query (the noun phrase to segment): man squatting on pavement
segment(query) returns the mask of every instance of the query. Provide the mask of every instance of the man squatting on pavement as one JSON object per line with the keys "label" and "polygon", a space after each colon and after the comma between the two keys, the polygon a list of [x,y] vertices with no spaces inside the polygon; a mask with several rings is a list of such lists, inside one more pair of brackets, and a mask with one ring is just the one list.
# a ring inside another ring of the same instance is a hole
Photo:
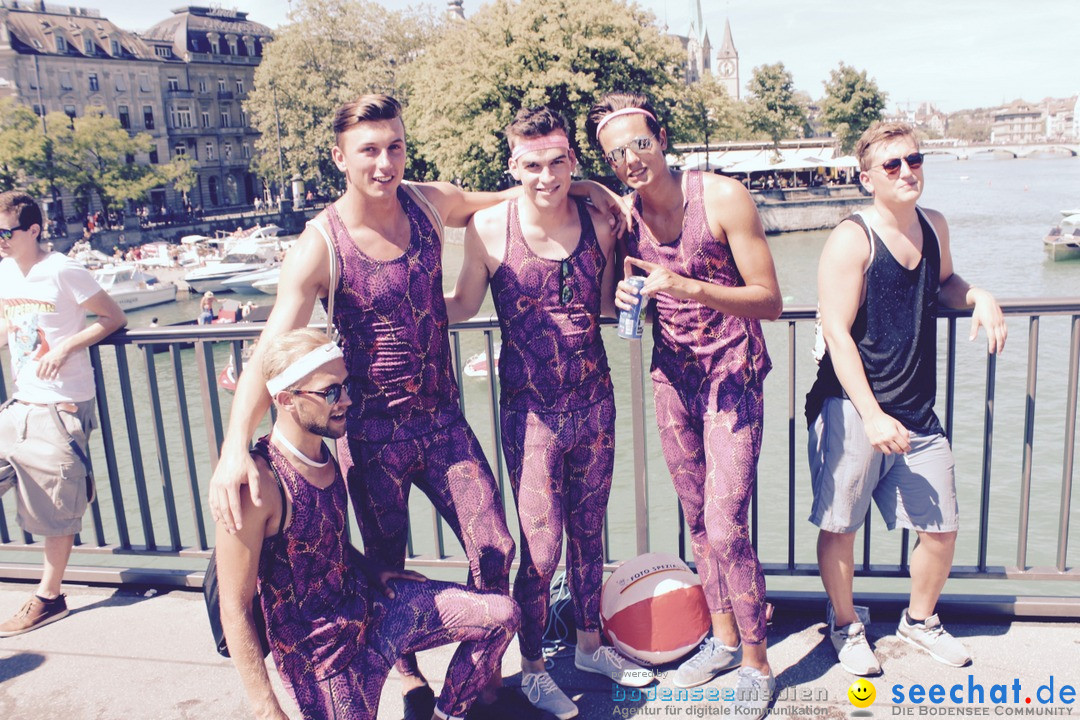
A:
{"label": "man squatting on pavement", "polygon": [[513,594],[523,611],[519,639],[522,657],[522,690],[532,704],[564,720],[577,716],[578,708],[557,686],[546,671],[541,646],[547,619],[551,580],[559,564],[565,526],[567,538],[567,569],[577,634],[575,666],[633,687],[649,684],[652,674],[600,643],[599,608],[603,571],[602,529],[613,473],[615,410],[612,383],[600,331],[600,311],[613,315],[615,237],[601,212],[568,195],[576,162],[566,119],[555,109],[544,106],[522,109],[505,131],[511,150],[509,172],[522,184],[523,195],[477,213],[466,228],[464,264],[454,292],[446,298],[450,322],[464,321],[478,312],[489,284],[500,324],[503,345],[499,362],[502,443],[521,527],[520,564]]}
{"label": "man squatting on pavement", "polygon": [[[333,322],[339,331],[354,398],[346,418],[348,432],[337,440],[337,451],[368,557],[390,568],[403,568],[407,544],[409,491],[415,483],[428,497],[461,542],[470,563],[469,587],[507,592],[514,545],[506,525],[501,496],[484,454],[460,410],[458,389],[451,364],[447,316],[442,287],[441,225],[464,226],[475,211],[520,194],[520,188],[497,193],[466,193],[448,183],[401,184],[406,161],[405,131],[398,102],[386,95],[366,95],[340,107],[335,114],[333,160],[346,177],[346,192],[311,222],[285,259],[275,306],[261,335],[264,341],[308,323],[316,298],[335,297]],[[240,376],[228,430],[210,488],[210,508],[230,532],[240,528],[239,486],[247,481],[254,504],[262,502],[247,444],[270,402],[261,373],[261,341],[247,370]],[[414,689],[432,695],[411,653],[397,663],[407,697]],[[595,183],[581,184],[594,203],[610,203],[610,193]],[[492,700],[502,678],[495,676],[484,700]],[[329,288],[331,262],[339,269],[337,286]]]}
{"label": "man squatting on pavement", "polygon": [[[264,500],[258,507],[242,495],[245,525],[232,535],[219,518],[217,547],[222,623],[234,661],[258,718],[286,718],[275,696],[266,671],[250,607],[257,585],[274,661],[305,719],[377,720],[381,690],[393,663],[403,654],[458,641],[433,718],[463,718],[492,676],[498,674],[501,657],[519,624],[520,613],[514,601],[502,593],[469,591],[458,584],[432,581],[407,570],[385,570],[348,545],[345,535],[346,495],[344,479],[322,438],[341,438],[346,432],[350,399],[346,383],[349,376],[341,350],[321,331],[303,328],[262,341],[261,369],[278,414],[271,434],[258,440],[257,478]],[[284,487],[284,494],[277,492],[277,476]]]}
{"label": "man squatting on pavement", "polygon": [[[588,114],[587,130],[621,181],[633,191],[624,199],[632,208],[633,224],[626,241],[625,278],[636,268],[647,274],[641,294],[656,301],[652,366],[656,411],[662,447],[691,534],[694,557],[712,617],[713,633],[697,654],[679,668],[672,682],[679,688],[705,684],[721,671],[741,665],[735,698],[742,715],[760,718],[766,711],[776,684],[766,656],[767,609],[764,576],[748,535],[748,507],[754,486],[762,436],[764,379],[770,367],[759,319],[777,319],[783,306],[774,267],[755,204],[741,183],[708,172],[671,173],[664,158],[668,138],[645,96],[612,92],[595,103]],[[638,301],[636,289],[624,280],[618,283],[615,303],[621,309],[631,308]]]}
{"label": "man squatting on pavement", "polygon": [[941,213],[916,206],[923,189],[922,156],[912,127],[899,123],[877,123],[863,134],[856,147],[861,182],[873,195],[873,208],[842,221],[832,232],[821,254],[818,277],[820,317],[824,346],[816,381],[807,397],[806,413],[810,427],[808,452],[815,500],[809,520],[820,528],[817,549],[820,574],[829,598],[830,636],[843,668],[856,675],[873,675],[882,669],[867,641],[864,624],[853,603],[854,537],[874,499],[890,531],[898,526],[914,530],[919,536],[911,557],[912,588],[909,607],[901,615],[897,635],[948,665],[961,666],[971,661],[968,652],[942,625],[934,609],[950,572],[959,525],[952,450],[933,409],[936,395],[937,306],[974,309],[970,337],[973,341],[980,326],[986,327],[989,353],[1002,351],[1007,335],[1003,314],[992,295],[967,283],[953,269],[947,224]]}

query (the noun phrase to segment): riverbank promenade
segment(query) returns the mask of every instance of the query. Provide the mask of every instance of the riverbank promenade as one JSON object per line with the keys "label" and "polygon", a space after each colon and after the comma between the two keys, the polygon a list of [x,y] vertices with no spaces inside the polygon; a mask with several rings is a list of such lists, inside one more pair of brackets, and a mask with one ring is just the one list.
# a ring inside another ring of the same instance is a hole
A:
{"label": "riverbank promenade", "polygon": [[[8,720],[159,719],[251,718],[244,692],[231,661],[214,653],[202,595],[192,591],[127,587],[121,589],[70,585],[65,586],[71,613],[67,618],[30,633],[0,640],[0,716]],[[1080,716],[1080,704],[1065,686],[1080,690],[1080,623],[974,616],[962,606],[946,603],[940,610],[948,628],[970,648],[975,662],[966,668],[949,668],[901,642],[894,634],[900,607],[872,601],[871,637],[885,673],[872,679],[877,699],[867,710],[856,710],[846,696],[854,677],[842,670],[825,635],[821,603],[817,598],[779,603],[769,632],[770,656],[780,693],[772,715],[821,718],[985,715],[990,718],[1023,715]],[[702,718],[732,716],[731,704],[721,698],[737,682],[734,672],[722,675],[701,688],[703,699],[715,690],[716,701],[676,699],[671,681],[674,666],[658,667],[658,681],[644,691],[625,691],[600,677],[575,671],[571,652],[557,658],[552,675],[577,703],[583,720],[618,717]],[[438,691],[453,646],[420,654],[420,662]],[[392,672],[383,693],[380,719],[399,720],[403,715],[398,677]],[[34,588],[32,584],[0,583],[0,615],[14,612]],[[504,683],[515,686],[521,681],[517,643],[513,642],[503,662]],[[913,702],[909,695],[916,684],[930,693],[935,684],[942,686],[945,700]],[[1004,686],[1004,703],[993,703],[994,685]],[[269,670],[279,697],[286,697],[275,670]],[[301,717],[292,704],[284,704],[291,718]],[[903,692],[904,702],[893,703],[895,692]]]}

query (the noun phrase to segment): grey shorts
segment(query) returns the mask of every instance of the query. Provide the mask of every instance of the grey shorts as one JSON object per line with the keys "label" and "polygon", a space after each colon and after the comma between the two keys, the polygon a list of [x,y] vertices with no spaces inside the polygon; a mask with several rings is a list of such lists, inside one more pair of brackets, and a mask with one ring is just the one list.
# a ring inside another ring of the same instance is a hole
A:
{"label": "grey shorts", "polygon": [[78,443],[85,455],[88,451],[88,436],[96,424],[93,399],[84,402],[55,406],[64,430],[59,429],[49,406],[27,404],[15,401],[4,405],[0,413],[0,493],[14,484],[17,500],[17,522],[24,531],[39,536],[60,536],[73,535],[81,530],[82,519],[93,491],[87,468],[70,445],[69,436]]}
{"label": "grey shorts", "polygon": [[872,498],[876,502],[889,530],[899,527],[928,532],[950,532],[958,529],[958,509],[954,473],[954,460],[948,440],[940,434],[927,435],[912,432],[910,438],[911,449],[908,453],[886,455],[874,449],[866,436],[862,419],[851,402],[841,398],[828,398],[810,429],[808,451],[814,498],[809,521],[823,530],[836,533],[854,533],[863,523]]}

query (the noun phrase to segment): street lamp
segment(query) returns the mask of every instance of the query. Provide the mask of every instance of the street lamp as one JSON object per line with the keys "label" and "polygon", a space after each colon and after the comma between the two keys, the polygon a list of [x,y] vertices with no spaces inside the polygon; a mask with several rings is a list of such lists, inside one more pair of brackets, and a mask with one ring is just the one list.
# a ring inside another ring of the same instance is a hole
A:
{"label": "street lamp", "polygon": [[283,158],[281,144],[281,139],[280,122],[277,99],[276,85],[272,80],[271,84],[273,95],[277,141],[279,172],[279,185],[278,208],[280,213],[284,199],[285,184],[284,183]]}

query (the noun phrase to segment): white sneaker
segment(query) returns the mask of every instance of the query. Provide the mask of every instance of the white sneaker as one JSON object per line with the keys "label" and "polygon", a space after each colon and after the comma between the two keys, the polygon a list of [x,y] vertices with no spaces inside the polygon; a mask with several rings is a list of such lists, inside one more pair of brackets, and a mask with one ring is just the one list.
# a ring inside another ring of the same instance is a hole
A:
{"label": "white sneaker", "polygon": [[575,667],[580,670],[600,674],[620,685],[628,687],[643,687],[651,683],[653,679],[653,673],[618,653],[613,647],[601,645],[595,652],[591,654],[584,652],[578,647],[575,651]]}
{"label": "white sneaker", "polygon": [[568,720],[578,715],[578,708],[570,698],[564,694],[547,672],[538,673],[523,673],[521,686],[524,694],[532,705],[554,715],[561,720]]}

